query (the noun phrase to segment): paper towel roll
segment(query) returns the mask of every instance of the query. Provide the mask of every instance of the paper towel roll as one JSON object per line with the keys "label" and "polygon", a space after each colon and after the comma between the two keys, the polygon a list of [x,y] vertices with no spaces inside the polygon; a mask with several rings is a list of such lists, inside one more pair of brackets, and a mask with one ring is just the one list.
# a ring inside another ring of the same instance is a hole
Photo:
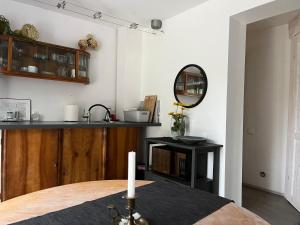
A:
{"label": "paper towel roll", "polygon": [[78,121],[79,107],[76,105],[67,105],[65,106],[64,115],[64,121],[69,122],[73,122]]}

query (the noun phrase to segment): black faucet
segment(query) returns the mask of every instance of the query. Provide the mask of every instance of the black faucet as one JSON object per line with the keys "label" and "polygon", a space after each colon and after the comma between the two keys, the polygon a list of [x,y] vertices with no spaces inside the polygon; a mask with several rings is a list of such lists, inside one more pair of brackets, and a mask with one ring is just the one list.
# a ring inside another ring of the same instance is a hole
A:
{"label": "black faucet", "polygon": [[109,108],[101,104],[94,104],[96,105],[92,105],[88,110],[88,114],[87,116],[88,122],[90,122],[91,116],[91,110],[95,107],[100,106],[98,107],[103,107],[106,111],[106,112],[105,116],[104,121],[109,122],[111,121],[111,114]]}

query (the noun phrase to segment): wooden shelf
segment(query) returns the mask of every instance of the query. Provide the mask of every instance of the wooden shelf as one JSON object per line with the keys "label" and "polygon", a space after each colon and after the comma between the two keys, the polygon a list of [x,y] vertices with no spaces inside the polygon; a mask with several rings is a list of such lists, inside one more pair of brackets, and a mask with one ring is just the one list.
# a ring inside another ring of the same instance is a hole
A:
{"label": "wooden shelf", "polygon": [[0,73],[8,76],[21,77],[36,79],[52,80],[56,81],[71,82],[76,83],[89,84],[89,79],[84,77],[80,78],[79,77],[77,78],[65,77],[54,75],[46,75],[38,73],[22,72],[10,72],[3,70],[0,69]]}
{"label": "wooden shelf", "polygon": [[[0,73],[9,76],[30,78],[35,79],[52,80],[57,81],[70,82],[82,84],[89,84],[88,71],[88,67],[90,55],[88,52],[78,49],[71,48],[47,43],[36,41],[26,39],[8,35],[0,35],[0,40],[7,41],[8,50],[7,57],[7,68],[0,68]],[[41,71],[48,71],[53,73],[53,75],[46,74],[40,73],[33,73],[22,71],[18,71],[21,67],[27,67],[31,65],[36,67]],[[75,70],[75,77],[57,75],[59,67],[67,68],[69,75],[71,69],[74,68]],[[39,60],[34,57],[34,54],[39,54],[41,50],[47,56],[47,60]],[[53,55],[55,55],[58,57],[65,57],[68,59],[63,63],[59,63],[57,58],[54,60],[49,58]],[[87,74],[87,77],[83,77],[79,76],[80,72],[80,68],[84,68],[85,65],[86,70],[82,70]],[[71,60],[67,57],[71,55],[74,57],[74,64],[70,64],[66,61]],[[22,49],[23,54],[19,55],[15,53],[15,49],[20,50]],[[81,64],[84,59],[84,65]],[[16,65],[17,66],[17,72],[16,69]]]}

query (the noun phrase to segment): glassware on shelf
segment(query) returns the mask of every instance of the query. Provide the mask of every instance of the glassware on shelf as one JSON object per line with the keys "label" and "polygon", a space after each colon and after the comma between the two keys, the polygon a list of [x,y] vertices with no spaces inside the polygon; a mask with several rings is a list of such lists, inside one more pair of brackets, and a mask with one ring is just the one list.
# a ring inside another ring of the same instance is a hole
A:
{"label": "glassware on shelf", "polygon": [[64,66],[60,66],[57,71],[57,75],[64,77],[67,77],[67,71],[65,67]]}
{"label": "glassware on shelf", "polygon": [[88,76],[89,64],[88,66],[89,60],[89,55],[82,53],[81,55],[80,53],[79,68],[79,77],[87,78]]}
{"label": "glassware on shelf", "polygon": [[0,70],[7,70],[7,66],[8,60],[7,61],[8,55],[8,41],[6,40],[0,40]]}
{"label": "glassware on shelf", "polygon": [[75,51],[69,51],[62,49],[56,49],[54,46],[53,48],[49,48],[48,53],[48,61],[46,65],[47,69],[43,74],[50,75],[56,75],[62,77],[70,77],[76,78],[73,75],[72,71],[75,71]]}
{"label": "glassware on shelf", "polygon": [[42,68],[41,66],[42,64],[42,59],[45,59],[46,56],[45,51],[42,47],[42,46],[37,45],[33,45],[30,43],[22,41],[17,41],[16,39],[13,44],[13,59],[12,70],[15,71],[22,72],[26,72],[35,74],[39,72]]}
{"label": "glassware on shelf", "polygon": [[67,53],[66,55],[67,59],[67,63],[70,65],[75,65],[75,55],[71,53]]}
{"label": "glassware on shelf", "polygon": [[34,59],[44,61],[48,60],[48,55],[44,54],[43,54],[36,52],[35,54],[34,52],[34,57],[33,55]]}

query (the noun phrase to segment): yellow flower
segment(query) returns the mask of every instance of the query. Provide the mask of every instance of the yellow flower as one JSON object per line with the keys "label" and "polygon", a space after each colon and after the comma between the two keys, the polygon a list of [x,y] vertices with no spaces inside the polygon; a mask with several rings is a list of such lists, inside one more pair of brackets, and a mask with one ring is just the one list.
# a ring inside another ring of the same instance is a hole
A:
{"label": "yellow flower", "polygon": [[[184,113],[184,109],[185,110],[187,109],[183,107],[188,106],[184,104],[179,102],[174,102],[173,105],[177,106],[177,108],[175,112],[170,112],[168,115],[172,116],[174,119],[179,119],[185,117]],[[179,107],[181,108],[178,108]]]}
{"label": "yellow flower", "polygon": [[173,105],[183,107],[187,107],[193,105],[191,104],[186,104],[179,102],[174,102]]}
{"label": "yellow flower", "polygon": [[178,102],[174,102],[173,105],[178,106],[186,106],[182,103]]}

